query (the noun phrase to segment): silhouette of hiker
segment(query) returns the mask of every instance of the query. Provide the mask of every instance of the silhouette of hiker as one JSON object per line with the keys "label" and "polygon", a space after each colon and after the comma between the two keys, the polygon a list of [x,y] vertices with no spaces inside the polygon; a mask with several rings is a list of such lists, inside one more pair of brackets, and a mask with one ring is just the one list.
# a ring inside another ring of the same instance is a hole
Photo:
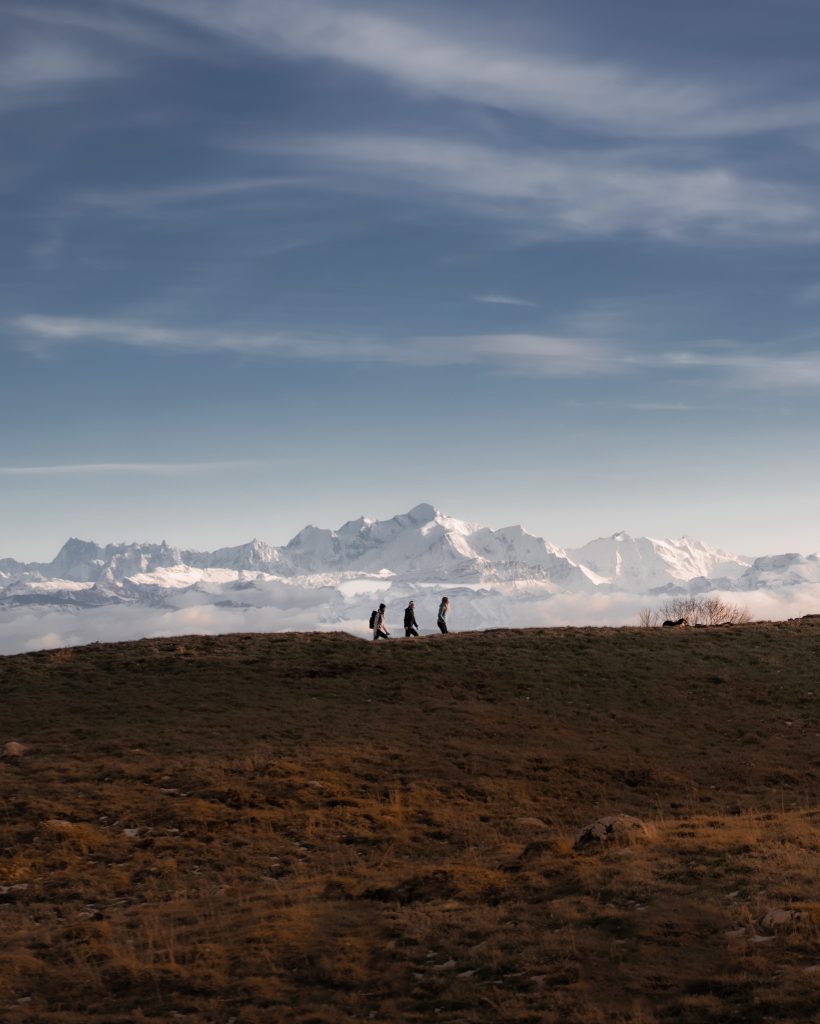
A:
{"label": "silhouette of hiker", "polygon": [[404,619],[405,637],[418,636],[418,625],[415,618],[414,607],[414,601],[411,600],[404,612]]}
{"label": "silhouette of hiker", "polygon": [[386,628],[385,619],[385,614],[386,606],[380,603],[373,632],[373,639],[376,640],[380,638],[389,638],[390,635]]}
{"label": "silhouette of hiker", "polygon": [[438,610],[437,624],[442,634],[447,634],[448,630],[446,618],[449,608],[449,600],[446,596],[443,597]]}

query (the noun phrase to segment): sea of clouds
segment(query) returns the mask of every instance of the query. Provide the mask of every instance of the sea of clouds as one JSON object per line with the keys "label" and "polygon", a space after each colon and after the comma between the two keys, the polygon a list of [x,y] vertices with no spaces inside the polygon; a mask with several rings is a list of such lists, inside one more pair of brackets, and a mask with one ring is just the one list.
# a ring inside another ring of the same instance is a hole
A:
{"label": "sea of clouds", "polygon": [[[371,636],[366,624],[370,608],[380,598],[359,594],[353,602],[328,601],[328,589],[320,588],[311,599],[308,591],[302,590],[297,605],[281,606],[230,607],[209,603],[177,608],[114,605],[91,609],[61,608],[47,605],[3,608],[0,612],[0,655],[86,644],[194,634],[209,635],[243,632],[322,631],[341,630],[362,638]],[[592,626],[637,625],[640,610],[663,602],[656,597],[621,593],[561,594],[539,597],[451,588],[451,626],[454,631],[499,627]],[[747,608],[755,620],[782,620],[820,611],[820,584],[809,584],[772,591],[717,593],[719,597]],[[388,605],[387,622],[394,636],[403,635],[402,614],[408,595],[386,593],[383,598]],[[417,616],[422,632],[435,632],[435,610],[438,594],[417,598]]]}

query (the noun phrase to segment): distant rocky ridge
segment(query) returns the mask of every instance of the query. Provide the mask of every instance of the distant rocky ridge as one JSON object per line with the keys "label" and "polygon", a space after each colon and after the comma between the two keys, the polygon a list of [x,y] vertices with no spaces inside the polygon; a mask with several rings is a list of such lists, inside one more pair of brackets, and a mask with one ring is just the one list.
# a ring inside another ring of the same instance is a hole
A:
{"label": "distant rocky ridge", "polygon": [[332,586],[353,575],[378,575],[412,583],[491,585],[501,583],[538,584],[553,592],[579,593],[614,590],[641,594],[699,591],[716,587],[739,591],[820,581],[820,555],[785,554],[752,559],[734,555],[689,538],[658,540],[620,532],[573,549],[562,549],[515,526],[493,530],[447,516],[426,503],[383,522],[362,517],[333,530],[307,526],[281,548],[257,540],[211,552],[181,550],[162,543],[99,544],[71,538],[50,563],[21,563],[9,558],[0,560],[0,602],[7,604],[36,600],[84,603],[100,598],[134,600],[143,588],[180,589],[203,583],[241,582],[240,576],[270,577],[306,585]]}

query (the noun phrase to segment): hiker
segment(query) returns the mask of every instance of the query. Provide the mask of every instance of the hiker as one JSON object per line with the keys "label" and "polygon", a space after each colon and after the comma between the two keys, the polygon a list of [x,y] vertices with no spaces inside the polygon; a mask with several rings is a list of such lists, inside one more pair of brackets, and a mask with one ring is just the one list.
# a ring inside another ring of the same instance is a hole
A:
{"label": "hiker", "polygon": [[447,634],[448,630],[446,618],[449,608],[449,600],[446,596],[442,598],[438,611],[437,620],[437,624],[442,634]]}
{"label": "hiker", "polygon": [[373,630],[373,639],[376,640],[380,638],[389,638],[390,635],[386,628],[385,619],[385,613],[386,607],[384,604],[380,604],[377,612]]}
{"label": "hiker", "polygon": [[409,637],[413,636],[418,637],[418,625],[415,618],[414,607],[414,601],[411,600],[404,612],[404,619],[405,637]]}

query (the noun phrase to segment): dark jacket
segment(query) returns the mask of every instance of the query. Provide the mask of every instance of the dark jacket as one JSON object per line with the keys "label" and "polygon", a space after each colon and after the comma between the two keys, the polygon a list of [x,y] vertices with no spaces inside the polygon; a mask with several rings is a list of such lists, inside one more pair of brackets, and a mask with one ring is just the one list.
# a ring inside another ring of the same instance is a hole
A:
{"label": "dark jacket", "polygon": [[418,629],[418,625],[416,621],[413,607],[408,606],[405,610],[404,615],[404,628],[407,629],[413,627]]}

